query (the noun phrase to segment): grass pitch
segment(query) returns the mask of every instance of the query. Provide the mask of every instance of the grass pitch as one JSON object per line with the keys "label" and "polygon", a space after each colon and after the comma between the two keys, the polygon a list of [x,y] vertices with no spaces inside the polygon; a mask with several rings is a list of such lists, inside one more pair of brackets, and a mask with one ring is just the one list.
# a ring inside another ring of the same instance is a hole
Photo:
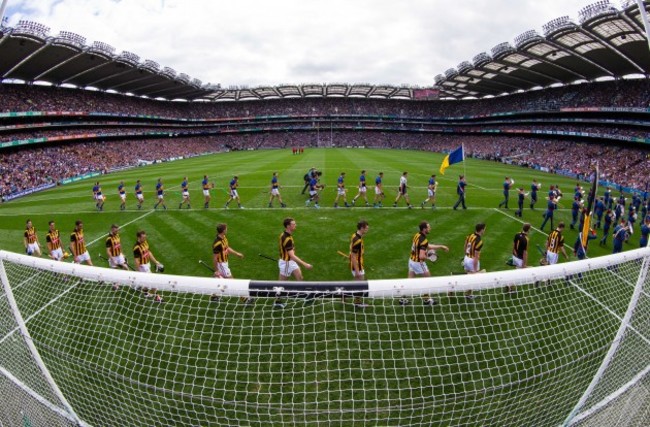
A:
{"label": "grass pitch", "polygon": [[[31,282],[29,270],[14,267],[9,276],[26,278],[16,296],[35,343],[60,387],[82,418],[94,425],[402,425],[414,424],[559,425],[589,383],[618,327],[615,319],[572,287],[558,286],[542,292],[522,288],[514,300],[499,290],[481,292],[480,303],[465,303],[462,297],[439,295],[440,305],[433,308],[416,305],[402,307],[389,300],[373,301],[371,308],[360,313],[334,299],[307,306],[291,300],[285,310],[273,310],[268,300],[247,308],[231,297],[214,306],[205,296],[165,294],[169,302],[156,308],[132,289],[113,291],[93,283],[65,284],[65,294],[56,278],[41,277]],[[297,254],[315,268],[304,272],[305,280],[352,280],[347,263],[336,251],[345,251],[358,220],[367,219],[371,228],[365,238],[367,279],[405,278],[411,241],[422,219],[432,223],[431,242],[450,246],[430,268],[434,276],[460,272],[464,240],[478,221],[488,224],[480,264],[489,271],[506,269],[514,235],[525,220],[539,227],[549,184],[558,184],[569,196],[576,181],[527,169],[471,159],[451,167],[443,178],[438,172],[441,154],[409,151],[349,149],[311,149],[296,157],[288,149],[218,154],[113,173],[99,178],[107,199],[103,213],[95,210],[91,190],[94,180],[79,182],[1,205],[0,247],[21,253],[25,219],[32,218],[44,245],[48,220],[55,220],[65,240],[76,219],[83,219],[89,250],[95,265],[106,266],[99,258],[111,222],[121,224],[122,241],[129,259],[137,230],[146,229],[153,252],[171,274],[210,276],[197,260],[210,261],[216,223],[227,222],[230,246],[245,254],[245,259],[230,258],[234,277],[277,280],[277,264],[258,256],[260,252],[276,258],[283,217],[295,217]],[[383,171],[386,197],[383,208],[333,208],[337,176],[345,171],[349,203],[355,195],[360,170],[366,169],[370,199],[376,173]],[[506,174],[528,190],[533,177],[544,184],[536,210],[525,209],[523,219],[515,218],[515,192],[511,192],[510,210],[498,209]],[[304,207],[303,176],[311,166],[323,171],[322,209]],[[412,209],[391,208],[402,171],[408,171]],[[272,172],[280,172],[281,194],[288,208],[267,207]],[[438,174],[437,209],[420,209],[430,174]],[[231,176],[239,176],[242,208],[223,209]],[[466,173],[468,210],[454,210],[456,178]],[[161,177],[166,185],[167,210],[153,210],[155,181]],[[199,182],[206,173],[215,184],[210,209],[204,209]],[[179,209],[181,179],[188,175],[193,209]],[[136,210],[132,187],[139,178],[145,186],[145,209]],[[128,210],[120,211],[116,187],[122,179],[128,187]],[[533,246],[545,243],[546,233],[531,231],[531,265],[539,258]],[[555,219],[571,222],[567,200]],[[584,283],[584,289],[605,291],[609,283]],[[592,243],[590,257],[610,252]],[[578,232],[566,230],[566,242],[571,245]]]}

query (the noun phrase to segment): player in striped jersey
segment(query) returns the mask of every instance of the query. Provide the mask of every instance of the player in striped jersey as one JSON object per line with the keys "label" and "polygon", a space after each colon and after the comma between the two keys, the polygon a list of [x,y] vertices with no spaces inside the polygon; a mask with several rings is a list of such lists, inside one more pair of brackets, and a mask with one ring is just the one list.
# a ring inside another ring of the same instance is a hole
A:
{"label": "player in striped jersey", "polygon": [[[364,248],[363,236],[369,231],[369,225],[367,221],[362,220],[357,223],[357,231],[353,233],[350,239],[349,254],[349,263],[352,275],[355,280],[365,280],[364,256],[365,246]],[[357,308],[366,308],[368,305],[364,303],[361,297],[358,296],[354,298],[354,306]],[[342,297],[343,302],[345,297]]]}
{"label": "player in striped jersey", "polygon": [[74,262],[80,264],[84,262],[88,265],[93,265],[92,261],[88,252],[86,248],[85,240],[83,228],[83,223],[80,219],[75,222],[75,227],[73,231],[70,236],[70,249],[71,247]]}
{"label": "player in striped jersey", "polygon": [[[216,226],[217,235],[212,245],[214,272],[214,277],[228,279],[233,278],[229,265],[228,258],[229,254],[237,255],[240,259],[244,257],[244,255],[230,247],[226,236],[227,232],[227,224],[221,223]],[[211,297],[211,302],[218,302],[220,297],[214,293]],[[252,303],[254,299],[250,298],[242,298],[242,301],[248,304]]]}
{"label": "player in striped jersey", "polygon": [[[303,279],[302,273],[298,264],[309,270],[313,268],[312,265],[304,261],[295,254],[295,243],[293,238],[293,234],[296,228],[296,221],[292,218],[285,218],[283,221],[284,230],[279,239],[279,250],[280,256],[278,261],[279,273],[279,281],[287,280],[292,276],[299,281]],[[279,308],[284,308],[285,304],[278,298],[274,303],[274,307]]]}
{"label": "player in striped jersey", "polygon": [[118,192],[120,199],[121,203],[120,206],[120,210],[125,210],[126,208],[126,195],[125,186],[123,181],[122,180],[118,186]]}
{"label": "player in striped jersey", "polygon": [[562,234],[565,227],[564,222],[559,222],[557,228],[550,233],[547,239],[546,246],[546,257],[548,265],[557,264],[559,259],[559,252],[561,252],[568,261],[569,257],[564,247],[564,238]]}
{"label": "player in striped jersey", "polygon": [[128,271],[128,267],[126,264],[126,260],[123,254],[119,232],[119,226],[116,224],[112,224],[108,235],[105,242],[106,251],[110,268],[121,268]]}
{"label": "player in striped jersey", "polygon": [[[465,254],[463,262],[464,270],[469,274],[473,274],[483,272],[480,268],[480,256],[483,245],[482,235],[483,236],[487,227],[483,222],[475,225],[475,232],[467,236],[465,240],[464,247]],[[466,298],[473,299],[474,297],[471,290],[466,291]]]}
{"label": "player in striped jersey", "polygon": [[[447,252],[450,250],[446,245],[430,244],[427,237],[431,230],[430,224],[426,221],[422,221],[419,225],[419,231],[413,236],[408,265],[408,278],[413,278],[417,276],[424,277],[430,277],[430,272],[426,263],[428,251],[441,249]],[[436,301],[428,295],[423,295],[423,301],[425,305],[435,305]],[[403,298],[398,301],[402,305],[406,305],[411,302],[407,299]]]}
{"label": "player in striped jersey", "polygon": [[270,196],[268,207],[272,207],[272,203],[275,198],[277,198],[279,202],[281,207],[287,207],[283,202],[279,191],[278,172],[273,172],[271,181]]}
{"label": "player in striped jersey", "polygon": [[26,228],[24,234],[24,244],[25,250],[28,255],[35,255],[39,257],[41,256],[41,252],[37,234],[35,229],[33,226],[31,219],[27,219],[26,224]]}
{"label": "player in striped jersey", "polygon": [[187,209],[191,209],[190,200],[190,196],[188,184],[188,180],[187,176],[182,179],[181,188],[182,200],[179,205],[179,209],[181,209],[183,204],[187,204]]}
{"label": "player in striped jersey", "polygon": [[49,228],[46,237],[46,242],[48,249],[49,257],[54,260],[59,261],[63,260],[64,254],[61,243],[59,230],[57,229],[53,220],[48,223]]}
{"label": "player in striped jersey", "polygon": [[[136,233],[136,242],[134,246],[133,251],[135,266],[136,271],[148,273],[151,273],[151,267],[150,262],[153,261],[156,265],[158,269],[162,268],[162,264],[158,261],[150,250],[149,244],[147,240],[147,236],[145,231],[141,230]],[[144,298],[153,298],[153,302],[164,302],[163,298],[159,295],[156,294],[157,289],[153,288],[151,289],[143,288]]]}
{"label": "player in striped jersey", "polygon": [[[531,227],[530,223],[524,223],[521,231],[514,236],[512,254],[512,264],[519,269],[527,267],[528,253],[528,234]],[[515,293],[516,291],[514,285],[507,285],[504,289],[506,293]]]}

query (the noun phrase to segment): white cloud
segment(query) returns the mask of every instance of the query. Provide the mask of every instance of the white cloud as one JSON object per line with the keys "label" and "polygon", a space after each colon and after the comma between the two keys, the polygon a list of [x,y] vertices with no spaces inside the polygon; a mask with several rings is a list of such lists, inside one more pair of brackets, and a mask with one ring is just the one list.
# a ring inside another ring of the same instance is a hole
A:
{"label": "white cloud", "polygon": [[587,0],[546,0],[542,2],[515,0],[475,0],[463,2],[444,0],[409,0],[401,2],[382,0],[330,0],[326,1],[294,0],[241,0],[234,2],[206,0],[59,0],[48,2],[41,0],[9,0],[10,26],[23,18],[50,26],[52,36],[60,31],[72,31],[87,38],[87,44],[100,40],[115,47],[118,53],[125,50],[185,73],[204,82],[251,86],[286,83],[321,83],[334,82],[387,84],[432,85],[434,76],[505,41],[513,42],[515,36],[529,29],[541,30],[543,24],[564,14],[576,19],[579,9],[591,3]]}

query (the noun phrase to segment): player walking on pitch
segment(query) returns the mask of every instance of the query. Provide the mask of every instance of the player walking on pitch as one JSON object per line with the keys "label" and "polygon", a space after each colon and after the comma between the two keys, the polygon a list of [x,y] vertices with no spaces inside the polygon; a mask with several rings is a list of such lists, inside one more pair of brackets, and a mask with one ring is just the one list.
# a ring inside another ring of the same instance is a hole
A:
{"label": "player walking on pitch", "polygon": [[410,204],[410,200],[408,195],[408,191],[407,178],[408,172],[405,171],[400,178],[400,183],[398,189],[398,193],[396,198],[393,204],[393,207],[397,207],[397,204],[400,198],[404,198],[408,208],[412,210],[412,205]]}
{"label": "player walking on pitch", "polygon": [[379,208],[383,207],[382,202],[385,196],[383,189],[383,172],[379,172],[379,173],[375,180],[375,195],[373,205],[374,208]]}
{"label": "player walking on pitch", "polygon": [[369,206],[369,204],[367,196],[366,173],[366,171],[362,169],[361,174],[359,180],[358,192],[356,196],[353,198],[352,202],[352,206],[356,205],[356,200],[361,197],[363,198],[365,202],[365,206]]}
{"label": "player walking on pitch", "polygon": [[[293,234],[296,228],[296,221],[292,218],[285,218],[283,222],[284,230],[279,239],[279,250],[280,256],[278,261],[279,273],[279,281],[286,281],[292,276],[299,281],[303,280],[302,273],[299,264],[309,270],[313,268],[312,265],[304,261],[295,254],[295,244]],[[274,303],[274,307],[284,309],[285,305],[279,297]]]}
{"label": "player walking on pitch", "polygon": [[75,263],[80,264],[85,261],[87,265],[93,265],[91,258],[86,248],[84,233],[83,228],[83,223],[80,219],[75,222],[75,227],[73,231],[70,236],[70,247],[72,251],[73,259]]}
{"label": "player walking on pitch", "polygon": [[122,211],[126,209],[126,192],[125,188],[124,181],[121,181],[117,188],[119,197],[120,197],[120,210],[123,210]]}
{"label": "player walking on pitch", "polygon": [[154,209],[157,209],[159,205],[163,206],[164,210],[167,210],[167,207],[164,201],[164,185],[161,178],[159,178],[156,185],[156,190],[158,201],[154,206]]}
{"label": "player walking on pitch", "polygon": [[[486,271],[480,269],[480,257],[483,246],[482,236],[485,234],[486,226],[483,222],[475,225],[475,232],[467,236],[464,244],[465,256],[463,262],[464,269],[467,274],[474,274],[484,272]],[[469,289],[466,293],[466,299],[472,299],[475,297]]]}
{"label": "player walking on pitch", "polygon": [[190,196],[187,176],[183,178],[181,185],[182,200],[179,204],[179,209],[181,209],[184,203],[187,205],[187,209],[191,209],[190,200]]}
{"label": "player walking on pitch", "polygon": [[137,207],[140,211],[141,210],[144,202],[143,188],[141,182],[142,181],[138,179],[134,188],[135,194],[138,201]]}
{"label": "player walking on pitch", "polygon": [[430,201],[432,209],[435,209],[435,197],[438,184],[437,185],[436,179],[436,175],[432,174],[428,181],[427,192],[427,197],[421,204],[421,208],[424,209],[425,205]]}
{"label": "player walking on pitch", "polygon": [[[232,254],[240,258],[244,258],[243,254],[235,250],[229,246],[229,242],[226,236],[228,229],[227,224],[223,223],[219,223],[216,228],[217,234],[212,245],[214,272],[214,277],[228,279],[234,278],[229,267],[228,256]],[[213,294],[211,297],[211,301],[215,302],[219,301],[219,297]],[[243,298],[244,301],[249,304],[253,302],[252,298]]]}
{"label": "player walking on pitch", "polygon": [[24,244],[25,250],[28,255],[35,255],[39,257],[41,256],[41,252],[37,234],[35,229],[32,223],[31,219],[27,219],[26,224],[26,228],[24,234]]}
{"label": "player walking on pitch", "polygon": [[269,208],[272,207],[272,203],[275,198],[277,198],[279,202],[281,207],[287,207],[283,202],[279,191],[280,187],[278,180],[278,172],[273,172],[272,178],[271,180],[270,197],[268,205]]}
{"label": "player walking on pitch", "polygon": [[238,193],[237,189],[239,184],[238,181],[238,176],[234,176],[230,182],[229,183],[229,198],[226,203],[224,207],[224,208],[228,209],[229,204],[232,200],[236,200],[239,208],[241,209],[242,207]]}
{"label": "player walking on pitch", "polygon": [[[147,240],[147,236],[145,231],[141,230],[136,233],[136,242],[134,246],[133,251],[135,266],[136,271],[148,273],[151,273],[151,267],[150,262],[153,261],[156,265],[157,271],[162,271],[163,267],[150,250],[149,244]],[[153,298],[153,301],[161,303],[164,302],[163,298],[159,295],[157,295],[157,289],[153,288],[151,289],[143,288],[144,298]]]}
{"label": "player walking on pitch", "polygon": [[48,224],[49,227],[48,232],[46,235],[46,242],[48,249],[49,257],[54,260],[59,261],[64,260],[64,254],[60,238],[60,234],[58,229],[56,229],[55,223],[52,219]]}
{"label": "player walking on pitch", "polygon": [[204,175],[204,177],[202,181],[202,187],[204,198],[204,207],[206,210],[209,206],[209,203],[211,198],[210,191],[210,189],[214,187],[214,185],[209,183],[208,176],[209,175]]}
{"label": "player walking on pitch", "polygon": [[337,194],[334,201],[334,208],[338,208],[338,203],[340,197],[345,202],[345,207],[350,207],[347,201],[346,195],[347,191],[345,187],[344,181],[345,177],[345,172],[341,172],[337,180]]}
{"label": "player walking on pitch", "polygon": [[[426,221],[422,221],[419,225],[419,231],[413,236],[408,265],[408,278],[423,277],[430,277],[430,272],[426,263],[427,257],[434,255],[435,251],[441,249],[447,252],[450,250],[446,245],[430,244],[427,237],[431,230],[430,224]],[[426,294],[422,296],[424,305],[436,305],[437,303],[433,298]],[[410,299],[403,298],[399,300],[400,305],[406,305],[410,304]]]}
{"label": "player walking on pitch", "polygon": [[[365,280],[364,253],[365,249],[363,240],[363,236],[369,231],[369,222],[362,220],[357,223],[357,229],[355,233],[353,233],[350,239],[349,252],[349,264],[353,278],[360,281]],[[364,303],[361,297],[354,297],[354,306],[357,308],[366,308],[368,305]]]}

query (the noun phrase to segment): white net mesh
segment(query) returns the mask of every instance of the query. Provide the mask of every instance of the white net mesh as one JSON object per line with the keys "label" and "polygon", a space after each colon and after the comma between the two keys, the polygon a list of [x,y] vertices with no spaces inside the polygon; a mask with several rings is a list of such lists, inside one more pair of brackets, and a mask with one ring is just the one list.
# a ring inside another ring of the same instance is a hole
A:
{"label": "white net mesh", "polygon": [[[83,425],[403,425],[602,425],[621,416],[635,425],[649,424],[650,283],[647,273],[650,250],[644,249],[608,257],[547,267],[478,275],[355,283],[356,296],[341,298],[353,288],[347,284],[269,283],[134,273],[60,263],[0,252],[3,291],[0,300],[0,401],[0,421],[8,425],[23,425],[26,415],[33,425],[74,425],[76,418]],[[165,302],[144,298],[138,287],[157,287]],[[505,285],[516,285],[516,293],[507,293]],[[467,299],[466,290],[473,289],[474,299]],[[240,299],[253,296],[253,304]],[[431,296],[437,304],[425,303]]]}

